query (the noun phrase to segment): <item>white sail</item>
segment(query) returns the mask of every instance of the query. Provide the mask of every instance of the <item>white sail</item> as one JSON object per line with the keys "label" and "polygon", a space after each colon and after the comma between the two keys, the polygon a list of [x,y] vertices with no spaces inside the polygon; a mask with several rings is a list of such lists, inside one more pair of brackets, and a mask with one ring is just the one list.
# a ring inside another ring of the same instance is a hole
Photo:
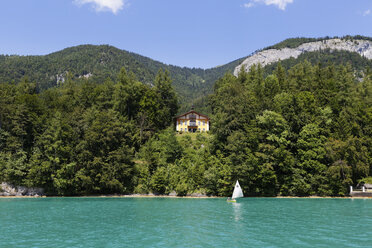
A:
{"label": "white sail", "polygon": [[234,199],[239,198],[244,196],[241,188],[238,181],[237,181],[235,185],[234,191],[233,192],[232,199]]}

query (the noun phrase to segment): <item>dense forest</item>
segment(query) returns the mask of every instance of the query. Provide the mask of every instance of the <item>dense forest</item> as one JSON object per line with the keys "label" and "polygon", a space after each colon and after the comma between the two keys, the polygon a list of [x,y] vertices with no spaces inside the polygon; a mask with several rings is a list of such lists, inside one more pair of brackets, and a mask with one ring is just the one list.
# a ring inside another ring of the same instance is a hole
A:
{"label": "dense forest", "polygon": [[360,83],[351,66],[313,65],[305,61],[285,70],[279,63],[273,74],[264,77],[262,67],[254,67],[247,73],[242,71],[238,78],[227,74],[216,83],[215,91],[211,98],[213,113],[214,150],[221,152],[231,165],[231,178],[235,179],[239,178],[242,186],[249,195],[346,195],[348,185],[355,185],[362,179],[371,175],[372,99],[372,73],[367,70],[364,78]]}
{"label": "dense forest", "polygon": [[19,185],[43,187],[49,195],[70,195],[148,193],[187,195],[193,193],[222,196],[230,195],[234,183],[238,178],[246,196],[270,196],[347,195],[348,185],[355,185],[371,176],[372,145],[372,72],[366,69],[361,80],[350,65],[318,64],[313,65],[306,60],[287,69],[279,63],[270,75],[259,66],[252,67],[249,72],[242,71],[237,78],[228,72],[216,82],[212,94],[203,100],[211,110],[211,132],[207,134],[176,134],[172,121],[179,107],[169,72],[160,70],[151,84],[139,82],[134,75],[123,68],[114,80],[109,79],[99,82],[67,75],[65,83],[39,92],[35,83],[24,77],[20,83],[0,83],[0,180]]}
{"label": "dense forest", "polygon": [[26,79],[18,85],[7,83],[0,84],[0,180],[18,185],[22,185],[43,187],[49,194],[64,195],[75,195],[101,193],[128,193],[133,191],[135,175],[134,156],[141,146],[155,133],[169,126],[178,109],[178,105],[175,92],[171,86],[171,82],[168,72],[159,71],[151,87],[135,80],[134,75],[122,69],[115,83],[109,79],[100,84],[94,83],[84,79],[73,81],[69,79],[61,86],[49,89],[37,94],[35,83],[31,83]]}
{"label": "dense forest", "polygon": [[[109,46],[82,45],[43,56],[0,56],[0,181],[31,187],[43,187],[49,195],[69,195],[149,193],[186,195],[194,193],[221,196],[228,196],[237,178],[247,196],[295,196],[322,195],[342,196],[347,194],[349,185],[356,185],[362,181],[372,183],[372,62],[356,53],[326,50],[311,52],[264,67],[254,65],[249,72],[241,71],[237,78],[231,73],[244,58],[211,69],[183,68],[165,64]],[[207,134],[178,134],[174,131],[173,118],[177,113],[187,111],[193,103],[198,111],[211,116],[211,131]],[[318,39],[301,38],[289,39],[268,48],[296,47],[306,42],[330,39],[326,37]],[[342,39],[371,39],[363,36],[347,36]]]}
{"label": "dense forest", "polygon": [[174,190],[181,195],[193,192],[203,192],[214,195],[225,196],[230,194],[234,182],[238,179],[246,195],[251,196],[307,196],[311,195],[330,196],[346,196],[350,185],[356,185],[362,181],[370,181],[372,156],[372,73],[367,70],[361,82],[350,65],[313,65],[306,60],[287,70],[279,63],[272,74],[265,76],[264,69],[259,66],[252,67],[249,72],[242,71],[238,77],[228,74],[217,81],[213,94],[209,96],[208,103],[212,110],[212,129],[210,135],[199,134],[194,138],[187,135],[175,136],[171,130],[166,130],[153,137],[140,150],[142,176],[137,189],[140,192],[156,192],[168,193]]}
{"label": "dense forest", "polygon": [[42,56],[18,56],[0,55],[0,82],[10,82],[19,83],[24,77],[28,77],[30,81],[36,82],[36,90],[41,91],[64,83],[68,74],[71,79],[88,78],[95,83],[102,83],[108,78],[114,81],[122,67],[135,74],[137,79],[146,84],[151,85],[153,82],[159,69],[163,69],[167,70],[172,78],[172,84],[177,93],[180,104],[180,111],[185,111],[189,109],[193,103],[203,101],[200,98],[212,92],[213,85],[216,80],[227,72],[232,72],[234,69],[244,58],[233,61],[225,65],[209,69],[191,68],[181,67],[165,64],[137,54],[118,49],[108,45],[82,45],[68,48],[61,51]]}

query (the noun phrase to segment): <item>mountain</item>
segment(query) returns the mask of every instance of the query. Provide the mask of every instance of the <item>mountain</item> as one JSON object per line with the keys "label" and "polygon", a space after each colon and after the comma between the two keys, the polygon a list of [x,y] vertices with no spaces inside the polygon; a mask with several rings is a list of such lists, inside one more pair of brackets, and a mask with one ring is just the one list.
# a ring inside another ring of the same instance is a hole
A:
{"label": "mountain", "polygon": [[[334,52],[347,52],[343,54],[356,54],[360,56],[353,56],[353,60],[349,61],[352,64],[364,59],[372,60],[372,40],[366,37],[357,36],[359,37],[328,38],[318,39],[304,38],[290,39],[273,46],[257,52],[247,58],[238,66],[234,69],[234,75],[237,76],[242,67],[248,72],[251,66],[255,64],[260,64],[264,67],[277,62],[292,59],[296,59],[305,54],[307,54],[301,58],[306,58],[308,54],[328,55]],[[314,56],[310,55],[309,57],[313,58]],[[329,61],[332,62],[339,62],[337,61]],[[320,60],[323,59],[318,56]]]}
{"label": "mountain", "polygon": [[178,95],[181,108],[180,112],[188,111],[193,104],[197,110],[207,113],[211,111],[206,107],[207,95],[213,92],[213,84],[227,72],[237,75],[243,66],[246,71],[254,64],[260,63],[264,68],[265,74],[270,74],[279,61],[287,69],[300,62],[307,60],[313,64],[320,63],[350,64],[362,77],[364,68],[372,68],[372,38],[360,36],[344,36],[346,37],[304,38],[294,38],[288,39],[269,47],[259,50],[252,54],[224,65],[208,69],[180,67],[163,63],[138,54],[119,49],[108,45],[82,45],[68,48],[51,54],[40,56],[30,56],[0,55],[0,82],[20,82],[25,76],[37,84],[40,91],[60,84],[64,82],[68,74],[73,78],[86,78],[94,82],[103,82],[108,78],[115,81],[119,71],[123,67],[134,73],[138,80],[146,84],[152,84],[159,69],[164,69],[168,70],[173,81],[173,85]]}
{"label": "mountain", "polygon": [[57,85],[64,82],[68,73],[74,78],[87,78],[95,82],[103,82],[108,78],[115,80],[117,75],[122,67],[125,67],[127,71],[133,72],[139,81],[151,85],[159,69],[164,69],[168,70],[173,81],[173,85],[179,96],[182,111],[188,110],[195,100],[203,96],[212,92],[212,86],[217,79],[227,72],[232,72],[235,67],[241,63],[243,59],[237,60],[222,66],[209,69],[190,68],[168,65],[152,59],[107,45],[79,45],[81,46],[71,47],[57,52],[42,56],[16,56],[0,55],[0,82],[19,82],[22,78],[27,76],[29,80],[37,83],[40,90],[46,89]]}

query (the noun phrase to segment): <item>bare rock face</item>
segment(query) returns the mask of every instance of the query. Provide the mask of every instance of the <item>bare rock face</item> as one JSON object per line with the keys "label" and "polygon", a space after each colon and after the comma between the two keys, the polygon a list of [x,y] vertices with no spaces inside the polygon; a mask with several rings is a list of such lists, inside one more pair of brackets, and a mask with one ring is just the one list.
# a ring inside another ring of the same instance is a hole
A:
{"label": "bare rock face", "polygon": [[0,196],[40,196],[44,195],[44,189],[40,188],[29,188],[22,186],[15,186],[4,182],[0,184],[1,191],[0,189]]}
{"label": "bare rock face", "polygon": [[195,193],[187,194],[187,196],[194,197],[207,197],[207,194],[203,192],[193,192]]}
{"label": "bare rock face", "polygon": [[169,193],[169,196],[177,196],[177,195],[176,191],[173,191]]}
{"label": "bare rock face", "polygon": [[79,78],[83,78],[88,79],[93,76],[93,74],[89,72],[89,73],[79,76]]}
{"label": "bare rock face", "polygon": [[250,67],[255,64],[260,64],[263,66],[293,57],[293,58],[297,58],[303,53],[329,49],[331,50],[337,50],[344,51],[355,52],[369,59],[372,59],[372,41],[364,40],[354,40],[332,39],[320,41],[305,43],[295,48],[271,49],[258,52],[249,57],[243,61],[240,65],[236,67],[234,71],[234,75],[237,76],[243,66],[246,71],[249,71]]}

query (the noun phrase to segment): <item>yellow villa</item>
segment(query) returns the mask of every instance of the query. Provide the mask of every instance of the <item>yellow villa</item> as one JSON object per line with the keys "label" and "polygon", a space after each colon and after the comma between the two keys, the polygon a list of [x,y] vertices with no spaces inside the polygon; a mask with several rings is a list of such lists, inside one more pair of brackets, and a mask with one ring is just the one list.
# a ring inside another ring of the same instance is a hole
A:
{"label": "yellow villa", "polygon": [[209,122],[210,118],[207,116],[197,112],[193,110],[193,107],[192,110],[176,117],[176,131],[181,132],[205,132],[209,131]]}

